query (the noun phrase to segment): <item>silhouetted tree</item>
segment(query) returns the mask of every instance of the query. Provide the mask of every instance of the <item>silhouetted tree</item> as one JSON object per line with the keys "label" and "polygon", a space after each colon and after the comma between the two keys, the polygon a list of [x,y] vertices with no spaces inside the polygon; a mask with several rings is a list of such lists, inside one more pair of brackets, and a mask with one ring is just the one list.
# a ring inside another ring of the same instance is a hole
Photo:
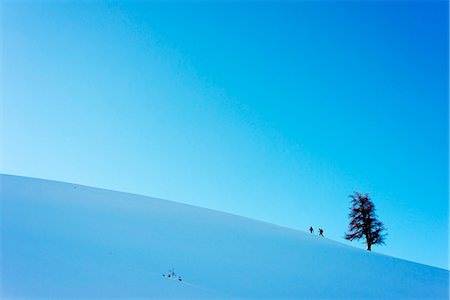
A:
{"label": "silhouetted tree", "polygon": [[354,194],[349,196],[352,198],[351,203],[352,205],[350,209],[349,218],[351,219],[349,225],[349,232],[345,234],[345,239],[353,241],[355,239],[359,240],[364,237],[366,240],[367,250],[371,251],[371,246],[378,244],[385,244],[385,239],[386,235],[384,226],[382,222],[378,220],[378,217],[375,213],[375,207],[368,194],[364,195],[356,191]]}

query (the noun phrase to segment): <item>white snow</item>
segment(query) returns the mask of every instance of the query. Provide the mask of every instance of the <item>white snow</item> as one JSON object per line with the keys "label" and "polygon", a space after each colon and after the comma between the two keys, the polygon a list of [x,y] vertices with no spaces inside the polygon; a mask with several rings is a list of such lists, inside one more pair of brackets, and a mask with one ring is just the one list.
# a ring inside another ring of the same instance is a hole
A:
{"label": "white snow", "polygon": [[[65,183],[7,175],[1,175],[1,277],[0,294],[4,299],[25,298],[177,298],[272,298],[387,299],[427,298],[432,299],[448,299],[449,271],[361,250],[305,232],[290,229],[233,215],[159,199]],[[181,282],[162,276],[172,269],[183,278]]]}

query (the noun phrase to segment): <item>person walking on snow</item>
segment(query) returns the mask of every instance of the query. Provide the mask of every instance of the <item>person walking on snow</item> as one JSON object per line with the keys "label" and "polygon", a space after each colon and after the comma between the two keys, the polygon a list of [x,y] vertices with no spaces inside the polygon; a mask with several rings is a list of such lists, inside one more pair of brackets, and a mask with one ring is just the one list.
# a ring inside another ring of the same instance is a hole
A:
{"label": "person walking on snow", "polygon": [[325,236],[323,234],[323,229],[319,228],[319,236],[323,236],[321,237]]}
{"label": "person walking on snow", "polygon": [[312,226],[310,226],[309,230],[311,234],[315,231],[314,230]]}

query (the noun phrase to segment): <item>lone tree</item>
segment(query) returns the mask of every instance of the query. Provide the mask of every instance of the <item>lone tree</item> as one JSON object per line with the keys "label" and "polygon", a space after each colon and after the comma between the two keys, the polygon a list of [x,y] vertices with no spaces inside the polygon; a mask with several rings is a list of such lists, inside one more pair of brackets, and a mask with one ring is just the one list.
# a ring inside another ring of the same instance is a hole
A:
{"label": "lone tree", "polygon": [[349,225],[349,232],[345,234],[345,239],[352,241],[355,239],[359,240],[364,237],[366,240],[367,250],[371,251],[371,246],[378,244],[385,244],[384,240],[386,236],[385,229],[383,223],[377,219],[378,217],[375,213],[375,207],[368,194],[364,195],[358,192],[353,193],[355,194],[348,196],[352,198],[351,202],[352,206],[350,209],[349,218],[351,219]]}

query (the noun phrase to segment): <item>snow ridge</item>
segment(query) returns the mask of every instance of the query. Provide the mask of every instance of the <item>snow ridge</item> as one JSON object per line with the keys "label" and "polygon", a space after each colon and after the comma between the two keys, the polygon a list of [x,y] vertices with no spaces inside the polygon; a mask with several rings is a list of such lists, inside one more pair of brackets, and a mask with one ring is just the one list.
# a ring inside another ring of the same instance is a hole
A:
{"label": "snow ridge", "polygon": [[[220,212],[159,199],[59,182],[0,174],[1,202],[1,276],[0,295],[4,298],[153,298],[161,299],[172,298],[192,299],[197,298],[248,299],[254,298],[337,299],[448,299],[449,271],[365,251],[307,233]],[[165,274],[173,268],[183,280],[170,280]]]}

